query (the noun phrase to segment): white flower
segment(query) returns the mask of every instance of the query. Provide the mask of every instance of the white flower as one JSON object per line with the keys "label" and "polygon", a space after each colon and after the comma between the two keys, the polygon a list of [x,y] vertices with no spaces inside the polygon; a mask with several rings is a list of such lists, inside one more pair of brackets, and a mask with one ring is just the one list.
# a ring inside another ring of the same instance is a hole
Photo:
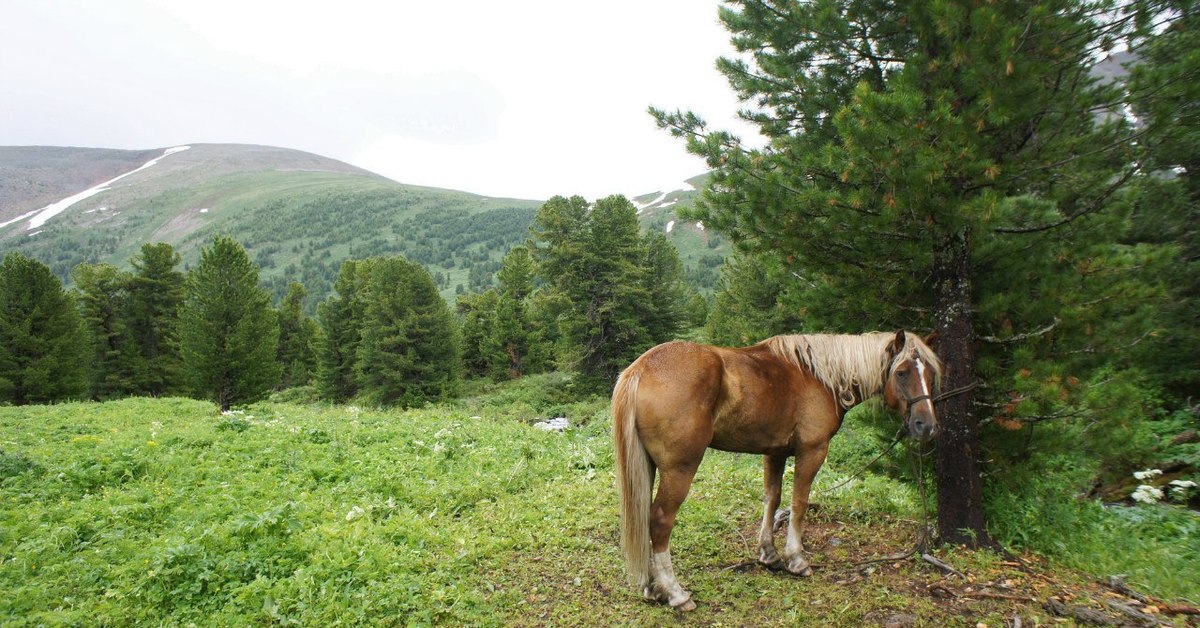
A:
{"label": "white flower", "polygon": [[1131,494],[1131,498],[1139,502],[1150,504],[1156,503],[1163,498],[1163,491],[1156,487],[1150,485],[1142,484]]}
{"label": "white flower", "polygon": [[352,521],[365,515],[366,511],[361,507],[356,505],[347,513],[346,518],[347,521]]}
{"label": "white flower", "polygon": [[1197,486],[1196,482],[1188,480],[1177,480],[1170,481],[1169,485],[1171,486],[1170,492],[1174,499],[1182,501],[1187,500],[1194,491]]}
{"label": "white flower", "polygon": [[563,417],[556,417],[542,422],[534,423],[533,427],[541,430],[548,431],[562,432],[569,428],[569,422],[567,418]]}
{"label": "white flower", "polygon": [[1149,469],[1133,473],[1134,477],[1139,480],[1147,480],[1158,476],[1162,474],[1162,471],[1159,469]]}

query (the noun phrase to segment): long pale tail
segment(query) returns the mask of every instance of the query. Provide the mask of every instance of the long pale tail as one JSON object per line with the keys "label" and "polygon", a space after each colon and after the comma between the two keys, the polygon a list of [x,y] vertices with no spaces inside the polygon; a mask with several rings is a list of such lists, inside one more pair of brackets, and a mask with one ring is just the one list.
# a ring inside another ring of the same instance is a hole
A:
{"label": "long pale tail", "polygon": [[621,545],[630,581],[640,590],[649,584],[651,545],[649,531],[649,517],[654,470],[637,432],[635,417],[636,398],[640,372],[634,365],[624,371],[617,381],[612,398],[613,436],[621,514]]}

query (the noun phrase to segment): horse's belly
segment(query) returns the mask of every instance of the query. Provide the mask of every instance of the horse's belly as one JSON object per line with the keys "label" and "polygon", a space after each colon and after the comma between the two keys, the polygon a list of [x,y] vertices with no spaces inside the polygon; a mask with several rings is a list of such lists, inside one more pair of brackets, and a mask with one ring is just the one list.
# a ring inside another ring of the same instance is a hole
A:
{"label": "horse's belly", "polygon": [[726,419],[715,422],[713,438],[710,447],[719,450],[742,453],[770,454],[777,453],[793,453],[795,446],[794,425],[789,421],[754,421]]}

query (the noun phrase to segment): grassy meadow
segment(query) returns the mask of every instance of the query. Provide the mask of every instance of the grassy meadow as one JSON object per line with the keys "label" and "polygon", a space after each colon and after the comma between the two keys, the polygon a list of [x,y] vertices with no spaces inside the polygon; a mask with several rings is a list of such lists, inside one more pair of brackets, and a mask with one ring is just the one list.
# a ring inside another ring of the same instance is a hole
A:
{"label": "grassy meadow", "polygon": [[[223,416],[209,403],[185,399],[131,399],[112,402],[0,408],[0,625],[26,625],[662,625],[682,620],[673,610],[644,602],[625,583],[617,542],[617,510],[606,399],[572,400],[565,376],[548,374],[497,387],[479,387],[459,402],[407,411],[266,401]],[[701,606],[684,620],[704,625],[861,625],[911,613],[918,625],[999,625],[1017,615],[1028,623],[1052,621],[1039,601],[1052,594],[1072,600],[1095,579],[1035,556],[1009,559],[985,552],[938,552],[970,579],[955,579],[920,561],[901,561],[862,569],[829,567],[806,579],[731,566],[752,557],[761,497],[760,458],[710,452],[682,511],[673,541],[676,569]],[[819,495],[806,539],[817,561],[867,558],[908,548],[920,513],[912,484],[870,475],[830,494]],[[831,486],[879,446],[875,431],[850,423],[839,437],[818,486]],[[568,416],[573,427],[564,434],[540,431],[531,422],[549,416]],[[971,590],[1006,590],[1010,598],[971,595]]]}

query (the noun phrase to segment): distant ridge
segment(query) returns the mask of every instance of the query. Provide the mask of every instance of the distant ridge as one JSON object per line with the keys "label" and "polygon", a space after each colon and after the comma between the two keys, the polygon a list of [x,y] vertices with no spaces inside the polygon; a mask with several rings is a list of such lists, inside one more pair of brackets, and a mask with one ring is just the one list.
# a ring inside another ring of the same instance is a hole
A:
{"label": "distant ridge", "polygon": [[[194,263],[202,246],[218,233],[230,234],[245,245],[262,270],[263,283],[280,296],[290,280],[303,282],[310,292],[309,308],[328,294],[343,259],[400,253],[428,267],[446,297],[487,287],[505,252],[526,239],[540,200],[490,198],[464,192],[403,184],[349,164],[303,151],[261,145],[200,143],[143,150],[32,146],[0,148],[0,253],[16,249],[44,261],[66,281],[77,264],[107,262],[124,268],[143,243],[165,241],[175,245],[187,263]],[[680,207],[689,205],[704,177],[678,183],[679,189],[634,197],[644,227],[663,231]],[[707,274],[710,285],[723,252],[702,229],[680,223],[668,235],[694,273]]]}

